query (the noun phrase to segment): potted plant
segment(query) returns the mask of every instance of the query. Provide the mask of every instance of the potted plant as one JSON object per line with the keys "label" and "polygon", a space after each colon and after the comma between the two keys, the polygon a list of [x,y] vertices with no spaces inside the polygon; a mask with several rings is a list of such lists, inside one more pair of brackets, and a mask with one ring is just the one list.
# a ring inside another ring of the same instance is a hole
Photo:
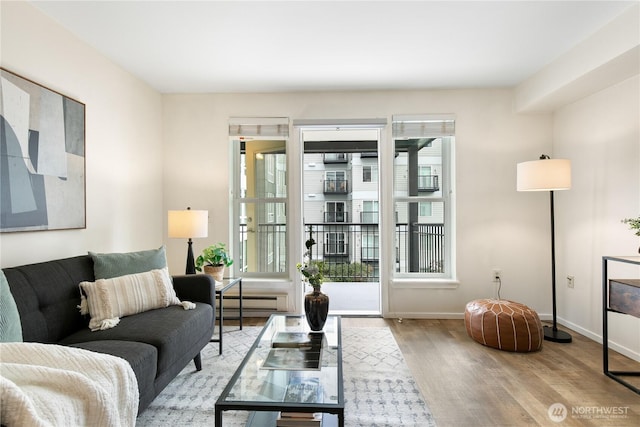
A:
{"label": "potted plant", "polygon": [[323,271],[323,263],[312,261],[312,247],[316,244],[312,234],[312,228],[310,225],[309,230],[309,238],[305,243],[306,250],[304,254],[302,263],[297,263],[296,267],[303,277],[303,282],[311,286],[313,291],[305,295],[304,304],[306,319],[312,331],[322,331],[327,318],[329,306],[329,296],[321,292],[321,288],[324,278]]}
{"label": "potted plant", "polygon": [[203,250],[202,254],[197,257],[195,266],[197,271],[202,271],[213,276],[215,280],[221,282],[224,276],[224,269],[234,263],[224,243],[218,243],[208,247]]}
{"label": "potted plant", "polygon": [[[631,230],[635,230],[635,234],[636,236],[640,236],[640,216],[636,218],[626,218],[621,221],[623,223],[628,224]],[[640,252],[640,247],[638,250],[639,254]]]}

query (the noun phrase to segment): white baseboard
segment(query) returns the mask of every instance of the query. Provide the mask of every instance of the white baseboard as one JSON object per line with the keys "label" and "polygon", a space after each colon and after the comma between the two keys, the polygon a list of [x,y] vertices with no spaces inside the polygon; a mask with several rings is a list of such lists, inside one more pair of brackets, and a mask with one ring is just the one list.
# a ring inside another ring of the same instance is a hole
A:
{"label": "white baseboard", "polygon": [[[603,343],[602,335],[597,334],[578,325],[561,318],[558,318],[558,323],[576,332],[601,344]],[[634,360],[640,362],[640,353],[629,348],[619,344],[609,338],[609,343],[608,345],[610,350],[613,350]]]}
{"label": "white baseboard", "polygon": [[436,313],[414,312],[389,312],[384,316],[389,318],[418,319],[464,319],[464,313]]}

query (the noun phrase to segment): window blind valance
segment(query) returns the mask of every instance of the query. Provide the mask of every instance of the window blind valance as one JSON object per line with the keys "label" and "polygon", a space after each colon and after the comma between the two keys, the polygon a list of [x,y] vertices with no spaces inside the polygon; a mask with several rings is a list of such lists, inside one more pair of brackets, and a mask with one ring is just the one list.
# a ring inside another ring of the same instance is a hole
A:
{"label": "window blind valance", "polygon": [[443,137],[455,135],[455,120],[453,116],[428,116],[423,115],[419,116],[393,116],[392,121],[392,132],[394,138],[408,138],[431,137]]}
{"label": "window blind valance", "polygon": [[289,118],[251,118],[233,117],[229,119],[229,136],[236,136],[259,137],[277,137],[288,138],[289,134]]}
{"label": "window blind valance", "polygon": [[387,120],[384,118],[375,118],[371,119],[293,119],[293,125],[297,127],[310,127],[347,128],[380,128],[387,125]]}

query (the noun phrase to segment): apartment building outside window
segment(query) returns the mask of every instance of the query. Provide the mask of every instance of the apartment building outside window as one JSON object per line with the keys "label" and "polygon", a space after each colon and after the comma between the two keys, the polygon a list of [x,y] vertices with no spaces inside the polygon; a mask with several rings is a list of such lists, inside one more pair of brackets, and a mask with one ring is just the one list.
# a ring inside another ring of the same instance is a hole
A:
{"label": "apartment building outside window", "polygon": [[379,205],[378,201],[365,200],[363,203],[363,209],[361,213],[361,222],[367,224],[377,224],[379,221]]}
{"label": "apartment building outside window", "polygon": [[345,233],[341,232],[330,232],[325,234],[325,246],[324,251],[325,255],[343,255],[347,254],[347,244],[345,238]]}
{"label": "apartment building outside window", "polygon": [[377,166],[373,165],[364,165],[362,171],[363,169],[363,179],[362,177],[363,182],[377,182],[378,180],[378,173]]}
{"label": "apartment building outside window", "polygon": [[331,194],[347,194],[348,190],[348,182],[346,176],[346,171],[326,171],[325,174],[325,178],[324,193]]}
{"label": "apartment building outside window", "polygon": [[348,211],[346,213],[345,202],[325,202],[325,223],[331,223],[336,222],[343,223],[348,221]]}

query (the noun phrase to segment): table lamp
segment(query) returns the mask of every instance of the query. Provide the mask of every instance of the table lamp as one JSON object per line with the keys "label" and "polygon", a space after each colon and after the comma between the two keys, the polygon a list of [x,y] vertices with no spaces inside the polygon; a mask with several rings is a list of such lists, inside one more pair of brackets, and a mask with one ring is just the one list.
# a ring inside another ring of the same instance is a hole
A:
{"label": "table lamp", "polygon": [[208,236],[208,211],[204,210],[193,210],[189,207],[185,210],[172,210],[168,211],[168,238],[188,238],[188,246],[186,270],[186,274],[196,274],[192,245],[192,238],[202,238]]}

